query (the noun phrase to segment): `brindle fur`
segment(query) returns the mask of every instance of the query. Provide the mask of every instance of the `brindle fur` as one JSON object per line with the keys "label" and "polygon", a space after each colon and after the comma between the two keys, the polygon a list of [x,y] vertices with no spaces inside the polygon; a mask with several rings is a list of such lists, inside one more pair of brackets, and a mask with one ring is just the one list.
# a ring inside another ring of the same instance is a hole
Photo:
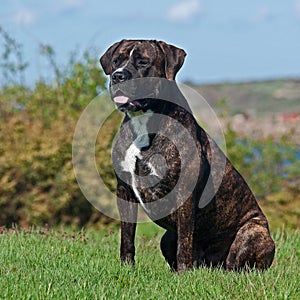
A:
{"label": "brindle fur", "polygon": [[[169,193],[177,182],[180,172],[180,155],[187,155],[191,162],[188,167],[187,171],[193,174],[195,167],[195,155],[199,155],[200,163],[197,185],[192,194],[178,209],[167,216],[154,221],[159,225],[167,230],[161,241],[161,250],[170,267],[180,273],[187,269],[200,266],[221,266],[228,270],[240,270],[249,267],[264,269],[269,268],[273,260],[275,249],[274,243],[270,236],[268,223],[247,183],[219,148],[203,129],[199,126],[189,110],[175,104],[156,99],[142,99],[142,110],[150,108],[155,112],[169,116],[178,121],[188,130],[195,141],[199,153],[191,153],[189,145],[184,148],[184,153],[179,154],[174,143],[159,134],[151,135],[149,148],[141,149],[142,157],[136,161],[136,173],[140,175],[149,175],[148,163],[154,155],[158,154],[165,158],[167,170],[162,180],[150,188],[143,187],[143,183],[139,183],[139,192],[144,202],[152,202]],[[165,78],[171,82],[175,82],[175,76],[182,65],[186,54],[183,50],[163,42],[151,40],[124,40],[111,46],[101,58],[101,63],[105,73],[111,75],[111,86],[125,80],[147,77],[156,77]],[[135,248],[134,243],[137,215],[137,199],[130,185],[125,183],[118,177],[117,190],[118,204],[121,220],[132,220],[132,222],[121,221],[121,246],[120,253],[121,261],[134,264]],[[226,162],[224,174],[221,184],[212,200],[203,208],[199,208],[198,204],[205,185],[209,185],[214,188],[213,183],[208,180],[210,172],[217,174],[219,168],[211,169],[212,156]],[[124,159],[124,154],[135,138],[134,132],[124,125],[130,120],[126,114],[116,143],[113,150],[114,165],[118,166]],[[126,63],[127,78],[112,79],[112,73]],[[172,131],[172,125],[165,120],[156,126]],[[147,63],[139,67],[137,59],[145,58]],[[155,210],[148,214],[155,219]],[[182,97],[179,90],[175,97]],[[159,170],[159,161],[155,166]]]}

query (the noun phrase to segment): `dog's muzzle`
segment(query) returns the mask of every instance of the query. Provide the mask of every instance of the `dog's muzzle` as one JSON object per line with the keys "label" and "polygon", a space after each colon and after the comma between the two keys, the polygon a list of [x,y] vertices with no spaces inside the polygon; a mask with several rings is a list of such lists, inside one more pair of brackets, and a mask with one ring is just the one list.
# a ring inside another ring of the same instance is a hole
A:
{"label": "dog's muzzle", "polygon": [[119,110],[123,112],[129,111],[133,112],[141,110],[146,111],[153,104],[153,100],[159,98],[160,88],[166,80],[156,77],[147,77],[143,78],[129,79],[131,75],[125,68],[123,71],[119,69],[115,71],[112,75],[110,87],[110,91],[111,97],[114,102]]}

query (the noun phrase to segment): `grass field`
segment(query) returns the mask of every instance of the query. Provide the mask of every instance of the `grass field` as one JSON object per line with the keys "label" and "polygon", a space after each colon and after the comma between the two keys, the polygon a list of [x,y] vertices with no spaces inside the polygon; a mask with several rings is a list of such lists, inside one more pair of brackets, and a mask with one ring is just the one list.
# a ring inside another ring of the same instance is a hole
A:
{"label": "grass field", "polygon": [[247,273],[234,273],[216,269],[203,268],[187,272],[182,277],[170,271],[159,250],[159,240],[162,233],[154,224],[138,225],[136,267],[120,266],[118,257],[119,245],[119,236],[117,228],[112,232],[107,231],[75,232],[59,230],[52,231],[47,229],[31,230],[2,230],[0,237],[0,299],[7,299],[244,299],[300,299],[299,280],[300,236],[299,232],[285,233],[282,229],[273,234],[277,247],[276,255],[272,268],[264,272],[251,271]]}

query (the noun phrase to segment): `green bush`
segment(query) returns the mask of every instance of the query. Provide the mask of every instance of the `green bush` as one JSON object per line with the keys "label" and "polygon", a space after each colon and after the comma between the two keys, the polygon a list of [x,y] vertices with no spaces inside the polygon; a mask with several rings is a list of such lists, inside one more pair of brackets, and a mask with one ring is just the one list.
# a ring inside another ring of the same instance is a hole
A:
{"label": "green bush", "polygon": [[300,175],[299,162],[297,158],[297,148],[295,144],[287,140],[286,137],[282,137],[280,142],[276,141],[270,138],[255,140],[245,137],[240,136],[229,127],[226,132],[225,135],[227,150],[227,154],[237,169],[243,173],[258,198],[263,199],[271,193],[279,192],[284,182],[292,186],[296,182],[297,182]]}
{"label": "green bush", "polygon": [[[3,29],[0,29],[5,45],[2,60],[3,76],[10,74],[3,83],[0,94],[0,225],[10,226],[14,223],[25,226],[34,224],[41,225],[46,223],[50,225],[65,224],[82,226],[87,223],[108,222],[107,218],[95,210],[82,194],[78,186],[74,175],[72,161],[72,139],[77,120],[84,107],[96,96],[98,92],[105,89],[106,78],[98,66],[97,59],[86,51],[81,59],[76,59],[73,54],[65,70],[53,66],[54,81],[39,80],[32,89],[8,79],[17,78],[24,70],[25,65],[20,66],[19,61],[12,58],[21,56],[20,47]],[[43,46],[45,58],[53,65],[55,61],[55,54],[51,47]]]}

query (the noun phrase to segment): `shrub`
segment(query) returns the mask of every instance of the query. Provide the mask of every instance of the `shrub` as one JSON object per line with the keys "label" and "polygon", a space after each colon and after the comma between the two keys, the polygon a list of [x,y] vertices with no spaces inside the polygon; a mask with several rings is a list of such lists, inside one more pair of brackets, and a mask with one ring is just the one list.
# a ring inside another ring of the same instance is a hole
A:
{"label": "shrub", "polygon": [[[24,225],[42,225],[46,223],[56,225],[61,223],[82,226],[90,222],[108,222],[108,219],[95,210],[82,194],[78,186],[74,175],[72,163],[72,142],[73,134],[78,117],[83,109],[97,94],[100,90],[104,90],[106,81],[105,77],[97,65],[97,59],[88,52],[85,52],[82,59],[75,59],[74,54],[65,70],[55,69],[56,82],[39,80],[33,88],[29,88],[17,82],[7,80],[0,91],[0,225],[10,226],[14,223]],[[19,72],[23,72],[23,67],[12,67],[16,60],[8,61],[12,55],[20,56],[20,46],[12,39],[2,29],[1,33],[5,35],[6,48],[11,52],[1,57],[7,62],[2,63],[2,67],[9,68],[6,72],[16,76]],[[44,46],[46,58],[53,63],[56,55],[50,46]]]}

